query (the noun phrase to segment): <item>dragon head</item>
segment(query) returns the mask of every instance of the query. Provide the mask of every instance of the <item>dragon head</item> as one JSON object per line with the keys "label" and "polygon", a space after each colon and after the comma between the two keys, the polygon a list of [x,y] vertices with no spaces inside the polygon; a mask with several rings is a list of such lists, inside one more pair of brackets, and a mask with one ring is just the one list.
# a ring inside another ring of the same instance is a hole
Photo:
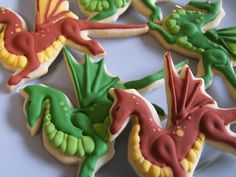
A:
{"label": "dragon head", "polygon": [[122,130],[127,124],[129,120],[129,118],[133,113],[136,108],[137,105],[133,104],[134,98],[139,97],[135,94],[132,93],[137,93],[136,91],[132,89],[130,90],[124,90],[117,88],[114,89],[110,89],[109,91],[113,98],[114,98],[114,102],[112,107],[110,110],[111,123],[110,126],[109,130],[110,134],[110,139],[111,141],[115,139],[121,132]]}
{"label": "dragon head", "polygon": [[26,25],[22,17],[17,14],[11,10],[12,9],[0,7],[0,32],[4,29],[5,25],[12,24],[17,25],[15,24],[20,25],[17,27],[23,27],[21,28],[26,29]]}
{"label": "dragon head", "polygon": [[213,13],[219,12],[220,9],[222,5],[222,2],[220,1],[216,2],[204,1],[190,1],[187,5],[190,9],[192,6],[192,9],[206,10],[206,11],[211,13],[215,12]]}
{"label": "dragon head", "polygon": [[23,107],[25,115],[26,115],[27,119],[27,127],[30,132],[32,136],[36,134],[41,125],[42,119],[42,109],[44,98],[40,96],[40,88],[45,86],[39,85],[30,85],[21,90],[20,93],[25,99],[24,107]]}
{"label": "dragon head", "polygon": [[217,27],[223,18],[225,14],[225,13],[222,6],[222,1],[220,0],[216,2],[204,1],[191,1],[186,5],[187,9],[194,10],[202,11],[203,15],[202,13],[205,23],[203,29],[203,31],[207,31],[210,29]]}

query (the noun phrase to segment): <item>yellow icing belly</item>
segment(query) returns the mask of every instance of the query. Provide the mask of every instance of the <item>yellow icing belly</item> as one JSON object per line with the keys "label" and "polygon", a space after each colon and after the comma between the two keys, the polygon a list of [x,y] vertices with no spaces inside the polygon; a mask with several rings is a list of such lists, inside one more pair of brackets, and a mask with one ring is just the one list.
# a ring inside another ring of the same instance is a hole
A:
{"label": "yellow icing belly", "polygon": [[173,176],[171,169],[168,167],[159,167],[153,164],[144,158],[141,152],[140,145],[140,136],[139,138],[140,125],[139,125],[137,120],[135,120],[129,138],[129,146],[128,148],[129,158],[132,162],[138,171],[140,173],[147,177],[173,177]]}
{"label": "yellow icing belly", "polygon": [[194,144],[190,150],[187,155],[181,162],[182,167],[185,169],[185,172],[189,172],[188,173],[193,171],[193,166],[198,158],[200,154],[200,152],[203,146],[205,139],[205,135],[201,133],[200,133],[197,139]]}
{"label": "yellow icing belly", "polygon": [[57,50],[61,50],[62,46],[63,47],[66,40],[66,38],[62,36],[59,36],[59,38],[51,44],[51,46],[41,52],[39,52],[38,51],[37,56],[41,63],[47,62],[52,57],[59,51]]}
{"label": "yellow icing belly", "polygon": [[9,51],[5,48],[4,41],[4,32],[3,30],[0,34],[0,61],[5,64],[9,66],[14,69],[23,68],[26,66],[27,62],[27,58],[24,56],[17,55],[7,52]]}
{"label": "yellow icing belly", "polygon": [[[27,59],[25,56],[21,55],[16,55],[9,52],[8,51],[5,47],[4,40],[4,29],[0,34],[0,61],[14,70],[24,68],[27,64]],[[52,57],[62,48],[66,40],[66,38],[62,36],[59,36],[58,40],[53,42],[50,47],[49,47],[41,52],[39,52],[38,51],[37,56],[41,63],[47,62]]]}

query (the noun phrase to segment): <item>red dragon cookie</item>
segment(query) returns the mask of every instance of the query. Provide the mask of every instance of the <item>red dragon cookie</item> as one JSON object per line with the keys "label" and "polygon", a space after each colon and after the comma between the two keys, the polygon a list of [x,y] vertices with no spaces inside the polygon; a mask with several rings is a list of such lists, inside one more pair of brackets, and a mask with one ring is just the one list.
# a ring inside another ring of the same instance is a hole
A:
{"label": "red dragon cookie", "polygon": [[0,61],[5,68],[15,72],[8,82],[8,86],[10,90],[16,86],[21,84],[25,81],[37,78],[47,73],[48,68],[57,57],[63,46],[66,45],[82,52],[88,52],[94,56],[101,56],[105,54],[105,52],[97,41],[89,39],[88,36],[105,37],[124,37],[136,35],[147,32],[147,25],[123,25],[91,22],[86,20],[78,20],[78,17],[69,10],[69,4],[67,0],[35,0],[36,7],[35,24],[35,28],[33,32],[29,32],[26,30],[26,26],[23,19],[13,11],[5,8],[0,8]]}
{"label": "red dragon cookie", "polygon": [[203,80],[194,78],[188,67],[183,68],[180,77],[173,66],[169,52],[165,56],[165,69],[166,89],[168,104],[168,119],[167,126],[163,128],[156,112],[151,104],[136,91],[132,89],[130,90],[112,89],[111,93],[115,100],[112,108],[110,114],[112,118],[110,128],[111,139],[114,139],[122,130],[128,122],[130,116],[132,116],[133,122],[133,126],[130,134],[128,151],[129,155],[129,160],[135,170],[140,176],[151,177],[191,177],[200,157],[204,144],[208,143],[218,149],[235,154],[236,150],[236,137],[230,129],[229,125],[236,121],[236,108],[226,109],[218,108],[216,101],[205,92]]}

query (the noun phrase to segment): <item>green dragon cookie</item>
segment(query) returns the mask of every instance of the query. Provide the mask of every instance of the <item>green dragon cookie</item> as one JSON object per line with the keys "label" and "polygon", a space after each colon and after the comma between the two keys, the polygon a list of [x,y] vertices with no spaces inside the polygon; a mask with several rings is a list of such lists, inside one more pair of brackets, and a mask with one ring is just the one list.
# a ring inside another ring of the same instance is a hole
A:
{"label": "green dragon cookie", "polygon": [[[158,72],[139,80],[124,83],[117,77],[112,76],[107,73],[104,67],[104,60],[94,63],[86,53],[83,64],[77,63],[69,52],[64,48],[65,59],[68,67],[68,71],[72,79],[73,85],[75,89],[76,96],[78,104],[75,108],[65,94],[59,90],[42,85],[33,85],[25,87],[21,92],[21,95],[25,98],[24,111],[27,118],[27,122],[28,128],[32,135],[36,134],[42,123],[43,139],[44,145],[47,150],[60,161],[67,164],[79,164],[78,177],[93,177],[96,171],[105,163],[110,160],[114,152],[113,147],[113,142],[108,142],[109,111],[112,105],[113,100],[108,91],[111,88],[117,88],[126,89],[131,88],[149,90],[157,87],[159,83],[163,81],[163,71]],[[160,115],[164,115],[164,111],[156,105],[155,107]],[[180,68],[187,63],[185,61],[176,65],[177,68]]]}
{"label": "green dragon cookie", "polygon": [[179,53],[199,60],[197,76],[203,77],[206,87],[210,86],[213,80],[214,74],[218,74],[224,78],[231,92],[235,92],[236,88],[236,75],[233,66],[235,64],[236,56],[236,27],[233,27],[221,29],[215,29],[223,18],[224,12],[221,1],[213,3],[209,2],[190,1],[185,7],[175,10],[163,20],[160,24],[149,22],[150,33],[168,50],[173,50]]}

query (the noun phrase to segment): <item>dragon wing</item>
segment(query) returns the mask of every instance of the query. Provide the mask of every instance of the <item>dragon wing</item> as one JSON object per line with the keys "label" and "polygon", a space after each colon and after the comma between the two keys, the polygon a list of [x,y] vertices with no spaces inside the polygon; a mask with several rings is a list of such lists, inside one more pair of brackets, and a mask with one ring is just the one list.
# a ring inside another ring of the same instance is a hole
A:
{"label": "dragon wing", "polygon": [[181,120],[185,118],[187,118],[188,114],[192,113],[198,109],[202,106],[209,104],[215,104],[214,100],[209,96],[206,93],[204,87],[203,80],[194,78],[189,67],[186,67],[182,69],[180,77],[174,67],[172,60],[172,59],[169,53],[166,53],[165,58],[165,69],[166,89],[167,95],[171,95],[167,98],[169,107],[171,104],[171,110],[168,110],[171,118],[171,122],[172,124],[176,124]]}
{"label": "dragon wing", "polygon": [[51,25],[58,21],[59,20],[65,18],[73,18],[78,19],[78,18],[75,14],[70,11],[69,10],[69,2],[66,0],[35,0],[36,11],[35,20],[35,25],[36,30],[38,29],[45,28],[45,26]]}
{"label": "dragon wing", "polygon": [[206,33],[209,37],[219,44],[224,46],[224,49],[225,47],[236,60],[236,27],[228,27],[230,28],[225,28],[217,30],[216,29],[210,30],[207,32]]}
{"label": "dragon wing", "polygon": [[84,60],[85,58],[84,64],[77,63],[76,61],[67,49],[64,48],[64,57],[68,65],[68,69],[71,74],[76,92],[77,96],[77,100],[79,103],[81,108],[88,106],[91,103],[99,97],[105,95],[103,94],[108,94],[108,90],[111,88],[116,87],[122,87],[122,84],[119,84],[120,79],[117,77],[110,76],[106,71],[104,64],[104,60],[103,59],[98,62],[94,63],[93,63],[90,58],[86,53]]}

